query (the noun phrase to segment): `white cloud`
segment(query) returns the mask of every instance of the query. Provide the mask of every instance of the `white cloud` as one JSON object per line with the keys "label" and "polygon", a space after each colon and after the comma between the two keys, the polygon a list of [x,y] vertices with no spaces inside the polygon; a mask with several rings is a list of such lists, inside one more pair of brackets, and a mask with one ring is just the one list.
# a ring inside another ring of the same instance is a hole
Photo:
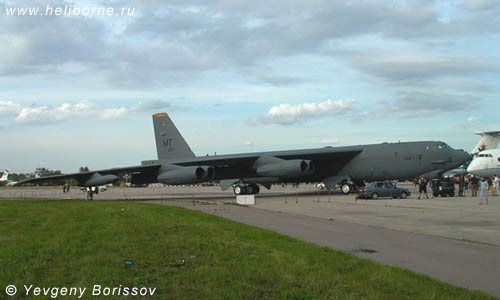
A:
{"label": "white cloud", "polygon": [[340,100],[336,101],[328,100],[318,103],[306,103],[298,105],[282,104],[270,108],[266,115],[261,117],[251,123],[257,124],[264,123],[272,124],[289,125],[305,121],[311,119],[328,116],[344,114],[350,111],[355,102],[352,98],[345,100]]}
{"label": "white cloud", "polygon": [[478,120],[479,119],[475,116],[471,116],[467,118],[467,122],[470,123],[476,123]]}
{"label": "white cloud", "polygon": [[101,112],[98,113],[98,118],[101,120],[113,120],[118,119],[124,116],[131,111],[125,108],[121,107],[119,108],[115,108],[105,109]]}
{"label": "white cloud", "polygon": [[10,100],[8,101],[0,101],[0,114],[17,114],[21,109],[21,105],[17,104]]}
{"label": "white cloud", "polygon": [[14,121],[19,124],[27,125],[32,124],[42,125],[46,124],[57,123],[72,118],[83,117],[81,116],[89,117],[96,113],[96,107],[92,104],[85,100],[75,104],[64,103],[58,107],[44,106],[23,107],[17,115]]}
{"label": "white cloud", "polygon": [[87,118],[101,120],[105,121],[119,119],[130,113],[147,112],[161,106],[165,107],[169,103],[164,101],[147,101],[141,102],[129,109],[124,107],[108,108],[104,108],[91,103],[86,100],[74,104],[64,103],[57,107],[47,106],[37,106],[25,107],[12,101],[0,101],[0,113],[9,113],[15,116],[14,123],[22,125],[42,125],[58,123],[75,118]]}

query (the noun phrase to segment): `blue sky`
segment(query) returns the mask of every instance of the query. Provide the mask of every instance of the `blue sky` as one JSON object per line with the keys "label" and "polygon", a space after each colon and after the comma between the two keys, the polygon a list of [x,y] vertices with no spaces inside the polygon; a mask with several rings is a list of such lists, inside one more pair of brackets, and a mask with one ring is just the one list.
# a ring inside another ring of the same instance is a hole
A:
{"label": "blue sky", "polygon": [[[41,166],[70,172],[84,166],[95,169],[139,164],[140,160],[156,158],[151,119],[153,113],[167,111],[196,154],[245,152],[416,140],[442,140],[456,148],[472,149],[478,141],[475,131],[500,129],[499,91],[500,87],[500,5],[498,1],[479,0],[457,1],[324,1],[297,0],[281,1],[71,1],[0,1],[0,168],[18,172],[27,172]],[[45,12],[47,5],[54,7],[91,7],[134,8],[134,15],[92,16],[7,15],[6,8],[37,7]]]}

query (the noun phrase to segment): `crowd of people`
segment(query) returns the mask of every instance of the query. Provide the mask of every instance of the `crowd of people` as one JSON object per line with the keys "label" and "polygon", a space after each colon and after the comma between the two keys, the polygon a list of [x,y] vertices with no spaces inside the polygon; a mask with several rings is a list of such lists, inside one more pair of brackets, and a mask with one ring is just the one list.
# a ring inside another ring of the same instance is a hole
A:
{"label": "crowd of people", "polygon": [[[488,205],[488,196],[495,196],[500,195],[500,177],[496,175],[488,178],[484,177],[479,177],[472,175],[462,175],[458,177],[458,192],[455,196],[461,197],[465,197],[465,190],[471,190],[471,197],[479,197],[479,205]],[[427,190],[427,185],[429,184],[429,180],[425,178],[421,177],[416,181],[416,185],[418,188],[419,194],[418,199],[427,198],[428,200],[429,196]]]}

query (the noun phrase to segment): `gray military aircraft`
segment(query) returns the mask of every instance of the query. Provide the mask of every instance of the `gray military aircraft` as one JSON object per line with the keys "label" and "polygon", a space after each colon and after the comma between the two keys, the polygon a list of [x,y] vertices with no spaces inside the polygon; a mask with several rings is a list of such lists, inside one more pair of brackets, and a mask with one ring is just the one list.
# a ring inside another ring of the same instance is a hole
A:
{"label": "gray military aircraft", "polygon": [[259,194],[259,184],[269,189],[275,183],[323,182],[328,189],[332,189],[339,185],[344,193],[350,192],[353,188],[349,181],[361,186],[365,182],[384,180],[411,179],[421,174],[440,169],[451,169],[460,165],[471,158],[464,150],[454,150],[445,143],[437,141],[405,142],[339,147],[328,147],[313,149],[263,152],[208,156],[196,156],[192,151],[166,112],[153,115],[153,121],[158,159],[142,161],[140,165],[120,168],[116,168],[30,179],[19,182],[18,184],[37,183],[74,178],[83,187],[93,187],[118,181],[121,174],[131,174],[131,184],[161,183],[174,185],[199,183],[209,181],[218,181],[224,191],[232,186],[235,194]]}

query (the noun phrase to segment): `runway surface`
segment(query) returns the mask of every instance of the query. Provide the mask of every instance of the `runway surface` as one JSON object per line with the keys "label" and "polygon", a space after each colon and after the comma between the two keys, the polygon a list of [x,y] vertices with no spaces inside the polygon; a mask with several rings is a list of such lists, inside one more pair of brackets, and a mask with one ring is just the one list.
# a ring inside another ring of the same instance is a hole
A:
{"label": "runway surface", "polygon": [[[95,196],[95,200],[134,200],[166,205],[177,205],[202,211],[244,223],[272,230],[307,241],[367,258],[386,264],[406,268],[458,286],[481,290],[500,297],[500,286],[496,282],[500,275],[500,197],[490,197],[489,205],[478,205],[477,198],[467,197],[437,198],[420,200],[416,199],[414,185],[404,185],[412,191],[412,196],[408,199],[355,200],[355,195],[343,195],[337,191],[332,194],[319,192],[311,185],[303,185],[299,188],[285,187],[276,187],[257,196],[257,204],[252,207],[233,206],[235,198],[230,191],[222,192],[216,187],[113,188]],[[85,194],[75,188],[68,194],[63,194],[61,189],[0,188],[0,198],[22,197],[26,198],[85,199]]]}

